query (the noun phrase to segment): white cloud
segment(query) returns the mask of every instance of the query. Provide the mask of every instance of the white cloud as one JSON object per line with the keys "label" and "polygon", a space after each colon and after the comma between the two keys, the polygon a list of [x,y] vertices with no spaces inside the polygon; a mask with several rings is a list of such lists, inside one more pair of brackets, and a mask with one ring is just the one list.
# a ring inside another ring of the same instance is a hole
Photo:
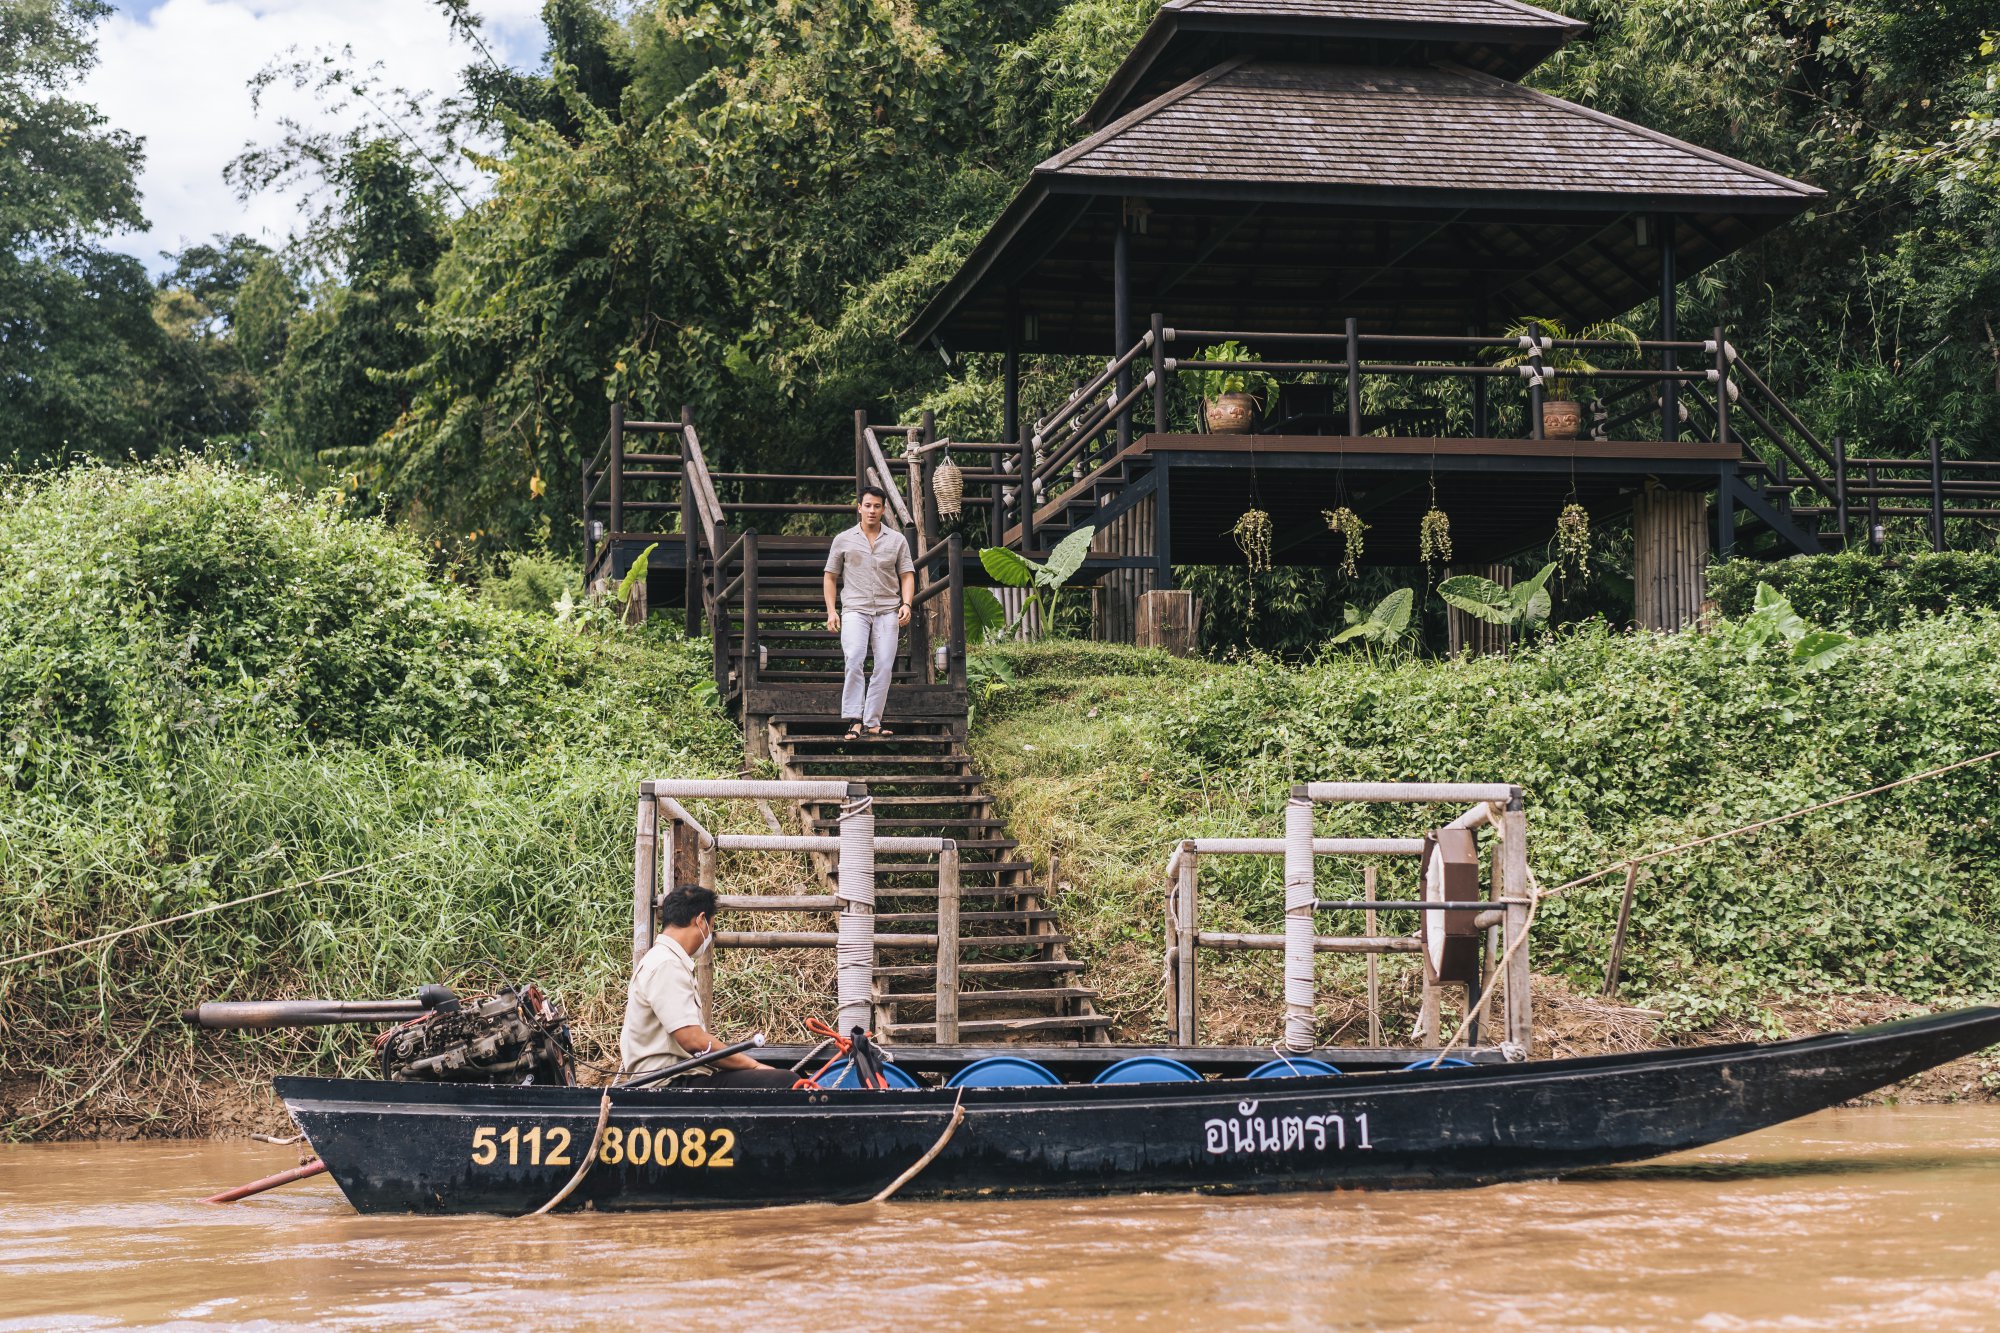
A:
{"label": "white cloud", "polygon": [[[414,89],[447,90],[477,53],[451,36],[443,16],[431,0],[142,0],[128,4],[98,28],[99,63],[74,94],[97,105],[113,126],[144,136],[147,155],[139,182],[149,231],[113,237],[109,246],[139,256],[157,271],[161,252],[220,233],[243,232],[275,244],[290,232],[299,200],[273,193],[240,202],[222,178],[222,168],[248,144],[275,141],[277,116],[288,113],[312,124],[323,123],[309,94],[274,88],[266,94],[263,113],[253,111],[248,84],[253,75],[294,46],[303,54],[352,46],[358,65],[382,62],[387,81]],[[476,0],[474,7],[486,20],[484,40],[497,59],[525,68],[541,53],[540,0]]]}

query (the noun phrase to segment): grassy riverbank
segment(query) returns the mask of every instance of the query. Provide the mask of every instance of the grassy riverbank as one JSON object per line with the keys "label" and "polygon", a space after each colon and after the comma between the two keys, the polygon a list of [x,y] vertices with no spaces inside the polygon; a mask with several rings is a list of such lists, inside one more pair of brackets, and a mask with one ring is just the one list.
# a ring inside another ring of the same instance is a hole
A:
{"label": "grassy riverbank", "polygon": [[[1978,613],[1923,621],[1864,640],[1834,665],[1815,672],[1768,653],[1751,660],[1728,634],[1661,636],[1579,631],[1503,659],[1377,665],[1358,655],[1333,655],[1314,665],[1187,662],[1097,645],[1064,644],[1004,651],[1015,678],[987,699],[975,744],[1020,838],[1060,849],[1063,919],[1112,1010],[1137,1034],[1161,1032],[1162,866],[1174,839],[1195,835],[1278,836],[1288,784],[1303,779],[1519,781],[1527,790],[1533,870],[1549,886],[1614,862],[1994,748],[2000,733],[2000,618]],[[1984,765],[1659,862],[1642,877],[1625,968],[1625,999],[1660,1016],[1639,1034],[1673,1039],[1719,1030],[1774,1032],[1906,1001],[1929,1005],[2000,990],[2000,834],[1993,828],[2000,766]],[[1536,928],[1536,964],[1554,999],[1597,991],[1623,875],[1548,904]],[[1270,1040],[1280,1013],[1277,955],[1205,955],[1206,1031],[1220,1038]],[[1219,930],[1277,931],[1282,917],[1281,870],[1275,859],[1233,858],[1203,864],[1204,922]],[[1352,1041],[1360,1020],[1361,960],[1324,958],[1329,1029]],[[1362,807],[1321,813],[1321,833],[1416,833],[1424,824],[1417,807]],[[1413,1014],[1415,972],[1387,962],[1392,1028]]]}

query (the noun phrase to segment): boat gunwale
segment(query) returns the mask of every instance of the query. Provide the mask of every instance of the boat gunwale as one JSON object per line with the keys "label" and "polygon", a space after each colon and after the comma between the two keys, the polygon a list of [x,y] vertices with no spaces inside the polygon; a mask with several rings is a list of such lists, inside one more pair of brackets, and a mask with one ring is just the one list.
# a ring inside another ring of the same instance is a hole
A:
{"label": "boat gunwale", "polygon": [[[1776,1041],[1661,1049],[1539,1061],[1265,1079],[1226,1077],[1183,1083],[1087,1084],[986,1088],[760,1090],[682,1085],[614,1092],[613,1107],[628,1111],[714,1110],[786,1112],[908,1109],[931,1114],[962,1099],[968,1107],[1006,1109],[1092,1107],[1111,1108],[1289,1098],[1303,1094],[1347,1093],[1398,1094],[1404,1091],[1478,1082],[1500,1089],[1654,1069],[1699,1069],[1716,1062],[1753,1058],[1759,1061],[1787,1059],[1817,1048],[1832,1050],[1899,1043],[1920,1035],[1942,1036],[1965,1027],[2000,1024],[2000,1006],[1981,1006],[1841,1031]],[[273,1086],[286,1104],[353,1112],[454,1115],[485,1107],[554,1112],[595,1110],[604,1089],[584,1086],[401,1082],[281,1075]],[[1245,1097],[1252,1090],[1264,1092],[1262,1099]]]}

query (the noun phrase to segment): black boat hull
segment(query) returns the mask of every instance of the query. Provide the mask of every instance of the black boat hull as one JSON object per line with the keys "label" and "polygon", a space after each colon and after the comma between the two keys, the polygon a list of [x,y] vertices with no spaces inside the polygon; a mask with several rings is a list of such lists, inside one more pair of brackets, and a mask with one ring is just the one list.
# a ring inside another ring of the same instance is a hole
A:
{"label": "black boat hull", "polygon": [[[1170,1190],[1269,1190],[1485,1183],[1638,1160],[1715,1142],[1832,1106],[2000,1041],[2000,1008],[1985,1008],[1797,1041],[1406,1073],[1174,1084],[965,1090],[966,1122],[901,1197],[1103,1193]],[[680,1086],[620,1093],[595,1167],[563,1207],[611,1209],[730,1207],[867,1199],[938,1141],[957,1091],[763,1092]],[[568,1181],[593,1135],[600,1092],[584,1088],[453,1085],[282,1078],[276,1088],[352,1205],[363,1213],[529,1212]]]}

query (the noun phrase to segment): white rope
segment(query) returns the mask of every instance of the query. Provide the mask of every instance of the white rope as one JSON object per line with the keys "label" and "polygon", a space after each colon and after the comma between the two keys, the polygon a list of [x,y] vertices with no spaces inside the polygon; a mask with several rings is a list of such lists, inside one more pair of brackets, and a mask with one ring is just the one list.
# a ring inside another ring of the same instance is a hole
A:
{"label": "white rope", "polygon": [[1315,967],[1315,864],[1313,850],[1313,802],[1302,790],[1289,798],[1285,816],[1285,890],[1286,912],[1285,949],[1285,1044],[1294,1051],[1309,1051],[1314,1047]]}
{"label": "white rope", "polygon": [[856,1027],[872,1028],[872,985],[875,962],[875,904],[874,819],[871,794],[844,800],[839,817],[839,847],[836,895],[841,904],[836,943],[838,1030],[844,1034]]}

